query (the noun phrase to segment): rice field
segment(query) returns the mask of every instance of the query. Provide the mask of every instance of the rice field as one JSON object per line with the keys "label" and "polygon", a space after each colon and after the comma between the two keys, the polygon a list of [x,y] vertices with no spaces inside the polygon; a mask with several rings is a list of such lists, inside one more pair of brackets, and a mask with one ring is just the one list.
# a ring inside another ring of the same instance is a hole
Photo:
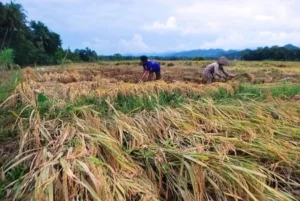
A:
{"label": "rice field", "polygon": [[[153,201],[157,200],[172,201],[295,201],[300,199],[300,63],[292,62],[234,62],[227,68],[230,73],[237,74],[236,78],[228,81],[224,80],[208,85],[202,85],[201,75],[203,68],[211,61],[161,61],[162,69],[162,80],[137,84],[142,72],[142,68],[137,61],[121,61],[34,68],[23,68],[21,81],[0,105],[0,147],[1,166],[0,195],[1,200],[34,201]],[[2,83],[12,83],[1,78]]]}

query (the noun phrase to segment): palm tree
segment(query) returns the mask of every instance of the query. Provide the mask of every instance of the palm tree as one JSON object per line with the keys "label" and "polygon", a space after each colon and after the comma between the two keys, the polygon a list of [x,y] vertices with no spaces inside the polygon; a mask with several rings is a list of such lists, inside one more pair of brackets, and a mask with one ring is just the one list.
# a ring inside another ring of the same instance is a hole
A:
{"label": "palm tree", "polygon": [[43,52],[54,54],[61,46],[61,40],[59,35],[49,30],[47,26],[43,23],[39,21],[38,22],[32,21],[31,20],[30,24],[34,37],[34,42],[35,42],[37,47]]}
{"label": "palm tree", "polygon": [[[9,46],[14,32],[18,32],[22,31],[23,28],[26,27],[26,17],[25,12],[21,4],[18,4],[11,2],[4,5],[1,2],[0,9],[1,15],[2,15],[0,23],[1,29],[1,33],[0,33],[3,39],[0,49],[1,51],[5,45]],[[8,35],[9,37],[8,41],[7,42]]]}

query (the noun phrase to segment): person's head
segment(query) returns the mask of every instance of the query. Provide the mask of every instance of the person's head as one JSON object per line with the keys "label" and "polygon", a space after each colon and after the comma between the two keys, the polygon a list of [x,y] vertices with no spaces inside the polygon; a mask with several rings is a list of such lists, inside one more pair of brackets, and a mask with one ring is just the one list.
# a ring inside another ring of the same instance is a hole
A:
{"label": "person's head", "polygon": [[223,65],[228,65],[229,63],[228,59],[224,56],[223,56],[221,57],[217,60],[217,62],[218,64]]}
{"label": "person's head", "polygon": [[148,59],[147,56],[141,56],[140,59],[143,65],[147,63]]}

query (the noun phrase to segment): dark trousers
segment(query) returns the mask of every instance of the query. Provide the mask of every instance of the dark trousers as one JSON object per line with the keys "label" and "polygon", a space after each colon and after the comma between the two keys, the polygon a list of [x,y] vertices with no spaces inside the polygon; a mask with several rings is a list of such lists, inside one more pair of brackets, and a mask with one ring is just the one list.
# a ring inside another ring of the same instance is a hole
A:
{"label": "dark trousers", "polygon": [[206,75],[208,76],[203,75],[202,78],[202,83],[205,84],[209,84],[215,81],[213,76],[211,75]]}
{"label": "dark trousers", "polygon": [[151,71],[150,70],[148,79],[151,80],[152,80],[154,72],[156,76],[156,80],[160,80],[161,79],[161,75],[160,70],[158,71]]}

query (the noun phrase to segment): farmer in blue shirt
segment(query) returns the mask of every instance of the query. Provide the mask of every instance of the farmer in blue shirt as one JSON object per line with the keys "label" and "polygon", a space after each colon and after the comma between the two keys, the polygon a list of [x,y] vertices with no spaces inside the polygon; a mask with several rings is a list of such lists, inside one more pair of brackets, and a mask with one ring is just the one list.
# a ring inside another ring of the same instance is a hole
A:
{"label": "farmer in blue shirt", "polygon": [[142,82],[146,75],[149,73],[149,77],[148,78],[151,82],[154,72],[156,75],[156,80],[159,80],[161,78],[160,69],[160,65],[157,63],[153,61],[149,60],[148,59],[146,56],[141,56],[140,59],[144,68],[144,71],[140,81],[138,82]]}

